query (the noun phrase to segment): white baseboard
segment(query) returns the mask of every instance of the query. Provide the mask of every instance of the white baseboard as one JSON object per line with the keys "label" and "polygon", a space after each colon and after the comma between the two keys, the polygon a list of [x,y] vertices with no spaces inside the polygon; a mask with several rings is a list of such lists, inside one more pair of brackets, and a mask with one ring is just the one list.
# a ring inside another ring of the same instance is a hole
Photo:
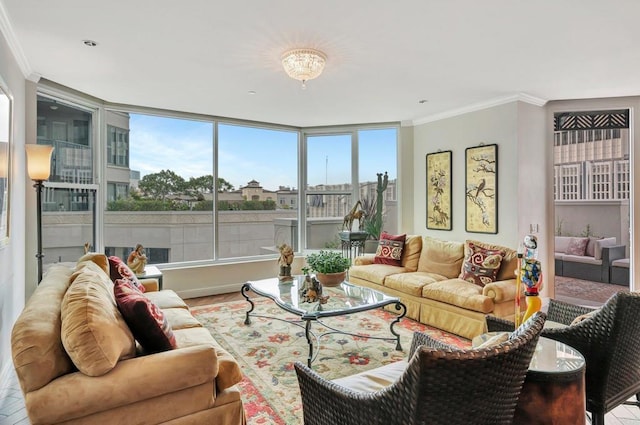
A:
{"label": "white baseboard", "polygon": [[181,298],[186,299],[202,297],[223,294],[237,292],[239,292],[241,288],[244,283],[236,283],[232,284],[229,284],[212,287],[201,288],[197,289],[180,291],[175,291]]}

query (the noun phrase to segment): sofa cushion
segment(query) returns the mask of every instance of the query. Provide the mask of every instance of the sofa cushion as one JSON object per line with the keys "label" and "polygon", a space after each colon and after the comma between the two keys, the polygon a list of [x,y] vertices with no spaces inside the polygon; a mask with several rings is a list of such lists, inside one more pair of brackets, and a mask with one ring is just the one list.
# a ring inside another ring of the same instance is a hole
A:
{"label": "sofa cushion", "polygon": [[146,353],[153,353],[170,350],[176,348],[176,340],[170,325],[162,310],[147,298],[134,287],[132,282],[126,279],[118,279],[115,283],[114,291],[118,308],[132,332],[135,338],[140,344]]}
{"label": "sofa cushion", "polygon": [[181,308],[168,308],[162,310],[170,325],[173,330],[183,329],[195,327],[202,327],[202,324],[196,319],[192,315],[187,309]]}
{"label": "sofa cushion", "polygon": [[570,262],[588,264],[600,265],[602,264],[602,260],[601,259],[597,260],[593,257],[577,255],[573,255],[565,254],[562,257],[563,262]]}
{"label": "sofa cushion", "polygon": [[589,241],[589,238],[572,237],[565,253],[569,255],[578,255],[582,256],[585,255],[587,245]]}
{"label": "sofa cushion", "polygon": [[452,241],[447,241],[425,236],[422,242],[422,248],[418,265],[418,271],[438,274],[450,278],[454,278],[458,276],[460,272],[464,258],[464,243]]}
{"label": "sofa cushion", "polygon": [[145,292],[144,296],[149,299],[161,309],[174,308],[179,308],[188,309],[187,305],[174,291],[165,289],[164,290],[151,292]]}
{"label": "sofa cushion", "polygon": [[372,264],[370,265],[352,266],[349,270],[349,277],[356,277],[376,284],[383,285],[386,277],[393,274],[402,273],[406,272],[408,270],[403,267],[394,266],[382,264]]}
{"label": "sofa cushion", "polygon": [[423,286],[422,293],[422,297],[464,308],[469,310],[476,311],[487,314],[493,311],[494,305],[492,299],[486,296],[482,295],[483,288],[478,285],[466,281],[461,279],[450,279]]}
{"label": "sofa cushion", "polygon": [[510,332],[502,331],[504,332],[488,332],[477,336],[472,339],[472,348],[477,349],[488,348],[497,346],[509,340]]}
{"label": "sofa cushion", "polygon": [[501,264],[505,251],[498,249],[488,249],[478,245],[472,241],[466,241],[464,246],[465,256],[461,271],[459,278],[483,287],[485,285],[496,280],[497,274]]}
{"label": "sofa cushion", "polygon": [[589,240],[585,251],[585,255],[588,256],[594,257],[595,255],[595,242],[603,238],[599,237],[589,236]]}
{"label": "sofa cushion", "polygon": [[371,393],[379,391],[389,386],[399,379],[406,370],[408,364],[406,360],[401,360],[396,362],[390,363],[371,370],[365,371],[331,381],[336,384],[350,389],[357,392]]}
{"label": "sofa cushion", "polygon": [[110,293],[110,282],[106,274],[99,274],[89,268],[84,268],[77,272],[74,280],[65,294],[61,306],[61,339],[67,353],[77,368],[83,373],[90,376],[100,376],[112,370],[120,359],[135,357],[135,342],[132,334],[116,306]]}
{"label": "sofa cushion", "polygon": [[108,256],[109,270],[109,274],[112,281],[114,282],[119,279],[127,279],[133,283],[135,289],[143,293],[145,292],[145,288],[140,282],[136,276],[126,263],[123,260],[116,256]]}
{"label": "sofa cushion", "polygon": [[571,237],[565,236],[555,236],[554,241],[554,251],[560,253],[566,253],[568,247],[571,239]]}
{"label": "sofa cushion", "polygon": [[398,266],[402,266],[402,253],[407,234],[399,235],[393,235],[383,232],[380,237],[379,244],[375,255],[374,262],[376,264],[384,264]]}
{"label": "sofa cushion", "polygon": [[412,272],[393,274],[386,277],[384,281],[384,286],[401,292],[419,297],[422,297],[422,288],[426,285],[447,279],[448,277],[432,273],[422,272]]}
{"label": "sofa cushion", "polygon": [[604,247],[615,246],[616,244],[616,239],[615,237],[611,237],[609,238],[604,238],[597,241],[596,240],[594,251],[594,257],[597,261],[602,259],[602,248]]}
{"label": "sofa cushion", "polygon": [[406,268],[406,271],[411,272],[417,271],[418,267],[419,258],[421,253],[422,243],[422,237],[419,235],[407,235],[403,251],[402,260],[402,266]]}
{"label": "sofa cushion", "polygon": [[12,329],[11,340],[13,362],[23,390],[27,392],[38,390],[56,378],[71,372],[76,369],[61,343],[61,303],[69,284],[69,279],[73,270],[67,267],[59,265],[52,265],[44,275],[43,279],[27,302]]}
{"label": "sofa cushion", "polygon": [[202,327],[195,327],[176,330],[174,333],[176,338],[178,349],[205,344],[214,347],[217,356],[219,368],[218,376],[216,378],[216,385],[219,391],[226,389],[240,382],[243,376],[240,368],[234,357],[230,354],[214,339],[206,328]]}
{"label": "sofa cushion", "polygon": [[98,265],[108,276],[109,274],[109,265],[108,260],[106,255],[101,253],[89,252],[91,253],[87,253],[78,259],[78,263],[86,261],[91,261]]}

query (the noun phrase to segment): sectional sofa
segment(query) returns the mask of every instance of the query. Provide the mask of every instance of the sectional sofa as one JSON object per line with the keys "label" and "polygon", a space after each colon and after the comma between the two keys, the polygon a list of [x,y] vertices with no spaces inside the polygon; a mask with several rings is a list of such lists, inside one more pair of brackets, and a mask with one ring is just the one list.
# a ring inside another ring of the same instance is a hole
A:
{"label": "sectional sofa", "polygon": [[[485,332],[485,316],[490,314],[499,317],[513,320],[515,311],[517,252],[511,248],[474,241],[458,242],[441,240],[427,236],[407,235],[402,254],[401,265],[375,264],[375,254],[367,254],[357,257],[349,271],[349,282],[377,289],[390,295],[399,297],[407,307],[407,316],[422,323],[442,329],[470,339]],[[470,242],[486,249],[502,251],[503,255],[495,281],[481,285],[459,278],[465,257],[465,245]],[[521,302],[524,307],[524,298],[521,294]]]}
{"label": "sectional sofa", "polygon": [[[624,259],[626,249],[625,245],[617,245],[615,237],[602,238],[588,237],[555,236],[555,275],[611,284],[611,275],[613,263],[617,260]],[[617,270],[614,276],[615,284],[624,279],[623,270]],[[628,284],[628,275],[625,282]]]}

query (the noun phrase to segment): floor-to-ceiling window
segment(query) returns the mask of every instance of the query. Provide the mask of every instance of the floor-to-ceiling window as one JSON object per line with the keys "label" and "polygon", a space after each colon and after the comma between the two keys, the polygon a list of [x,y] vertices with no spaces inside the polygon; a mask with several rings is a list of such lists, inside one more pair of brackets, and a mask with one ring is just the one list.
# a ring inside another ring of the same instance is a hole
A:
{"label": "floor-to-ceiling window", "polygon": [[266,128],[245,125],[220,123],[217,128],[217,172],[219,184],[217,194],[217,236],[218,241],[217,258],[232,258],[253,256],[277,253],[277,246],[285,243],[297,249],[298,245],[298,141],[299,135],[297,131]]}
{"label": "floor-to-ceiling window", "polygon": [[213,243],[213,122],[170,116],[164,116],[116,111],[107,111],[107,159],[106,163],[107,187],[107,200],[104,218],[104,241],[106,253],[124,258],[139,243],[144,246],[149,263],[184,262],[212,259],[214,254]]}
{"label": "floor-to-ceiling window", "polygon": [[42,209],[43,213],[42,228],[44,263],[67,261],[75,261],[84,251],[85,244],[95,246],[96,229],[95,223],[96,192],[98,187],[95,183],[94,118],[96,111],[87,107],[41,95],[37,99],[37,143],[53,146],[50,178],[45,184],[42,198]]}
{"label": "floor-to-ceiling window", "polygon": [[51,223],[62,221],[69,224],[68,228],[49,226],[49,241],[55,240],[55,246],[45,244],[46,262],[77,260],[87,242],[94,249],[125,258],[138,242],[144,246],[150,263],[181,263],[251,258],[276,254],[278,245],[287,243],[297,250],[339,248],[338,234],[344,217],[359,199],[362,204],[375,205],[378,174],[386,173],[388,181],[382,196],[385,231],[397,231],[397,127],[393,125],[357,125],[350,129],[325,127],[321,133],[289,126],[253,123],[208,116],[154,110],[133,106],[126,108],[95,105],[93,100],[71,102],[63,95],[52,96],[46,89],[38,98],[38,142],[56,144],[52,174],[45,197],[45,211],[50,212]]}
{"label": "floor-to-ceiling window", "polygon": [[[382,230],[392,233],[397,232],[397,127],[390,127],[356,129],[346,132],[331,132],[324,129],[319,133],[309,132],[306,136],[306,214],[307,220],[306,249],[338,248],[341,244],[338,232],[345,230],[343,224],[346,215],[356,210],[362,210],[365,214],[361,220],[355,220],[351,229],[367,231],[366,221],[374,218],[379,189],[381,194],[382,216]],[[378,188],[378,175],[385,176],[380,180],[387,183]]]}

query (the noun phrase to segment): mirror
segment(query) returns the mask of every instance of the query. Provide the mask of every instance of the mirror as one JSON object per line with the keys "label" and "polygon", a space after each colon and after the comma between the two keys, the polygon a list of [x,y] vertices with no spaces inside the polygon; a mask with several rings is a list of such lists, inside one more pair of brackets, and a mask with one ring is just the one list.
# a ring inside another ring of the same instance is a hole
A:
{"label": "mirror", "polygon": [[10,165],[11,161],[11,128],[12,100],[2,80],[0,80],[0,247],[4,246],[8,243],[9,237],[9,205],[10,183],[11,169]]}

